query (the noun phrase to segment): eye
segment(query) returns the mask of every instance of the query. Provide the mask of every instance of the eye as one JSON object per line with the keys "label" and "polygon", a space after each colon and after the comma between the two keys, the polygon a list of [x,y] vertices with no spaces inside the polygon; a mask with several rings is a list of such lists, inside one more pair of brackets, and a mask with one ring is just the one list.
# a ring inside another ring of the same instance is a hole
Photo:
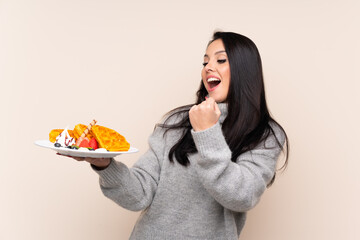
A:
{"label": "eye", "polygon": [[217,62],[221,64],[226,62],[226,59],[221,59],[217,60]]}
{"label": "eye", "polygon": [[205,61],[202,65],[205,67],[208,63],[206,62]]}

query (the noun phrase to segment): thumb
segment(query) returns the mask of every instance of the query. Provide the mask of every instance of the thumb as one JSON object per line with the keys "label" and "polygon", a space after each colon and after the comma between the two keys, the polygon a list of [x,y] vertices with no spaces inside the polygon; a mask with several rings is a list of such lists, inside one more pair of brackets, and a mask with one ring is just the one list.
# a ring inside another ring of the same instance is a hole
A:
{"label": "thumb", "polygon": [[217,103],[215,101],[214,108],[215,112],[219,117],[221,114],[221,112],[219,108]]}

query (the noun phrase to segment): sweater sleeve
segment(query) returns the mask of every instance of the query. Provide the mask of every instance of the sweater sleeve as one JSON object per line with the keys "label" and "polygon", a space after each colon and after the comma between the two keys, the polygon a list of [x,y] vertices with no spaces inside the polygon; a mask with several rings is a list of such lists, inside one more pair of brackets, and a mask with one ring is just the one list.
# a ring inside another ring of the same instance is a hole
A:
{"label": "sweater sleeve", "polygon": [[[270,135],[265,141],[261,143],[254,149],[246,152],[240,155],[235,163],[231,161],[231,151],[226,142],[219,123],[203,131],[196,132],[192,130],[192,135],[199,154],[196,160],[196,168],[199,178],[203,185],[214,198],[217,201],[226,208],[238,212],[244,212],[249,210],[255,206],[275,173],[277,160],[281,151],[276,142],[274,135]],[[285,141],[284,135],[279,128],[273,127],[275,133],[281,144]]]}
{"label": "sweater sleeve", "polygon": [[161,132],[157,127],[148,139],[149,147],[148,151],[136,162],[132,168],[128,168],[125,164],[118,162],[113,159],[108,167],[103,170],[97,170],[93,167],[94,171],[98,173],[100,178],[99,179],[101,189],[105,196],[109,198],[121,206],[129,210],[136,211],[142,210],[148,207],[151,203],[158,184],[161,166],[161,162],[163,161],[163,145],[164,147],[162,131]]}

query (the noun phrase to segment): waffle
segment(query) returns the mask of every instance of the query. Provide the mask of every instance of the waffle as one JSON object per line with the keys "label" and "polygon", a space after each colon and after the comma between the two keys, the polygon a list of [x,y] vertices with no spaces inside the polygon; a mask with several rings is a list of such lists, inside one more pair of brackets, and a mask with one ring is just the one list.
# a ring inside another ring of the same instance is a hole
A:
{"label": "waffle", "polygon": [[[73,131],[74,133],[75,140],[77,140],[87,128],[87,126],[83,124],[77,124],[74,129]],[[90,140],[94,137],[91,131],[85,136]]]}
{"label": "waffle", "polygon": [[[49,141],[53,143],[55,143],[56,139],[57,136],[65,130],[63,129],[53,129],[49,134]],[[69,135],[74,138],[74,131],[72,130],[68,130]]]}
{"label": "waffle", "polygon": [[91,130],[92,133],[98,143],[100,148],[104,148],[108,150],[109,151],[128,151],[130,147],[130,145],[123,136],[116,132],[116,131],[109,128],[97,125],[94,125]]}

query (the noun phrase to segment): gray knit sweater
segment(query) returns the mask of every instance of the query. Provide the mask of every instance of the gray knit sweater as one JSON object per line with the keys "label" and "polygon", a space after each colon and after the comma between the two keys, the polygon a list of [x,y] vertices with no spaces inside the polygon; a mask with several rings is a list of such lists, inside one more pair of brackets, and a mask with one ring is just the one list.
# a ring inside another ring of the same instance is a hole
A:
{"label": "gray knit sweater", "polygon": [[[190,165],[186,168],[175,161],[170,163],[168,156],[169,150],[177,141],[181,135],[178,130],[170,130],[163,137],[164,129],[157,127],[149,138],[149,149],[130,169],[122,163],[112,160],[110,165],[105,169],[100,171],[93,169],[100,175],[100,185],[104,195],[126,209],[142,212],[134,228],[130,238],[138,240],[159,239],[183,240],[190,239],[229,239],[233,240],[238,239],[245,222],[246,212],[257,204],[268,183],[274,175],[277,159],[280,153],[280,149],[276,144],[273,135],[254,149],[240,155],[235,163],[231,161],[231,152],[222,133],[221,126],[227,114],[227,105],[223,103],[218,105],[221,111],[221,116],[218,122],[212,127],[203,131],[191,132],[198,151],[198,153],[189,155]],[[277,126],[272,126],[281,143],[284,144],[284,135]]]}

